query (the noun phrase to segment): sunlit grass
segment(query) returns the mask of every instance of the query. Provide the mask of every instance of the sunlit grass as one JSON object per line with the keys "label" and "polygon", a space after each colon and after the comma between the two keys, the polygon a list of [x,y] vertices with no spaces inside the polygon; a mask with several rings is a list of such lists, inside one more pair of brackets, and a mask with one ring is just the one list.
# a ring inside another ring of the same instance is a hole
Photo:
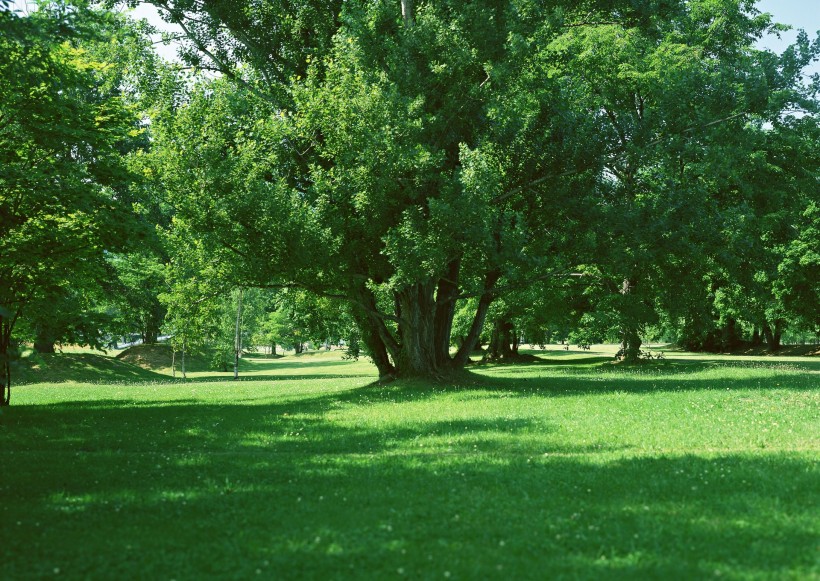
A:
{"label": "sunlit grass", "polygon": [[453,579],[652,578],[810,579],[820,575],[815,552],[820,528],[818,457],[820,381],[813,358],[735,362],[724,358],[690,360],[670,354],[666,360],[628,368],[599,360],[603,352],[542,353],[548,362],[571,356],[575,364],[480,366],[444,385],[407,381],[378,386],[369,363],[342,361],[337,353],[279,359],[248,358],[243,381],[129,382],[108,385],[74,382],[20,386],[0,419],[3,505],[0,511],[2,577],[121,578],[449,578]]}

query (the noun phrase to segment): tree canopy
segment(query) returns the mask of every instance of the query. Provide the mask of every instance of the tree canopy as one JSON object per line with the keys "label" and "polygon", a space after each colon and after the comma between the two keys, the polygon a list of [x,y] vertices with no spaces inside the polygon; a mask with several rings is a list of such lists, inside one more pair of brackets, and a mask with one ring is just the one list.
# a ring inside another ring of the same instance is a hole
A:
{"label": "tree canopy", "polygon": [[[583,274],[600,291],[591,305],[622,331],[629,356],[637,354],[641,326],[679,307],[681,294],[695,300],[707,278],[724,268],[726,213],[738,214],[731,192],[741,187],[741,171],[730,164],[745,161],[764,123],[778,124],[789,107],[815,113],[815,87],[804,87],[799,72],[818,52],[806,37],[782,57],[753,48],[756,38],[778,28],[750,2],[722,1],[643,3],[438,2],[220,3],[155,2],[168,19],[184,27],[193,64],[222,73],[194,87],[187,102],[159,130],[156,154],[162,158],[164,183],[177,210],[176,219],[198,237],[231,277],[250,284],[299,287],[351,303],[364,341],[383,375],[437,374],[466,363],[468,351],[449,352],[454,312],[459,301],[476,296],[467,344],[474,344],[493,299],[534,281]],[[695,275],[678,294],[682,271]]]}
{"label": "tree canopy", "polygon": [[[522,332],[546,338],[551,325],[563,339],[618,338],[624,358],[637,359],[648,326],[669,328],[682,344],[700,348],[731,345],[744,325],[776,347],[786,325],[818,329],[818,94],[820,79],[802,73],[820,55],[820,41],[803,33],[781,56],[755,47],[759,37],[784,30],[750,0],[578,1],[293,1],[153,0],[163,17],[180,28],[180,65],[164,65],[152,51],[148,24],[129,23],[114,6],[65,1],[41,3],[31,15],[20,16],[0,1],[0,198],[0,344],[7,402],[11,331],[28,306],[27,333],[81,337],[133,330],[153,341],[163,324],[177,347],[192,349],[207,340],[221,342],[226,353],[243,338],[239,323],[231,336],[219,319],[242,319],[238,296],[247,297],[248,317],[271,342],[298,329],[325,341],[346,335],[372,358],[382,376],[438,376],[463,367],[477,344],[492,337],[495,354],[512,354]],[[84,314],[109,309],[108,322],[65,312],[60,332],[46,305],[79,305],[99,291],[115,299],[80,309]]]}

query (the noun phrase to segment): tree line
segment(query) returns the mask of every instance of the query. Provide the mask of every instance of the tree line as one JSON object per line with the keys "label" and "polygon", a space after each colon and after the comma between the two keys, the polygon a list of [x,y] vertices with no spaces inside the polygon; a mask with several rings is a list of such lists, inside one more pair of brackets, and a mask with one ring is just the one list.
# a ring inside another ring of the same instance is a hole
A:
{"label": "tree line", "polygon": [[820,332],[819,78],[803,73],[820,55],[820,40],[801,32],[795,44],[779,55],[756,46],[762,36],[785,30],[748,0],[435,2],[314,0],[249,2],[166,0],[151,2],[179,31],[180,62],[167,63],[153,53],[152,26],[122,16],[123,3],[45,2],[28,15],[0,0],[0,353],[4,399],[8,403],[13,336],[46,350],[58,340],[98,344],[109,336],[138,330],[149,343],[164,329],[179,349],[217,342],[217,322],[239,302],[281,322],[305,321],[371,357],[382,377],[441,376],[466,365],[477,346],[486,345],[491,358],[513,358],[520,339],[618,340],[624,360],[637,360],[648,333],[660,333],[690,349],[726,349],[757,340],[777,349],[786,331]]}

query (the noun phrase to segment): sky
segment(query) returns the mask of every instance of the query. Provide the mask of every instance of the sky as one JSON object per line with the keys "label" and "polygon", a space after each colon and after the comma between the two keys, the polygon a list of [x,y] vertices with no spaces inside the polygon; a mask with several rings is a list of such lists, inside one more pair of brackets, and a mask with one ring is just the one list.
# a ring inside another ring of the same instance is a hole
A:
{"label": "sky", "polygon": [[[772,14],[775,21],[793,26],[794,30],[782,34],[782,39],[771,36],[761,41],[760,46],[767,48],[779,53],[795,41],[797,34],[797,29],[804,29],[812,40],[820,31],[820,0],[763,0],[757,3],[758,10]],[[820,63],[816,62],[806,71],[810,73],[820,73]]]}

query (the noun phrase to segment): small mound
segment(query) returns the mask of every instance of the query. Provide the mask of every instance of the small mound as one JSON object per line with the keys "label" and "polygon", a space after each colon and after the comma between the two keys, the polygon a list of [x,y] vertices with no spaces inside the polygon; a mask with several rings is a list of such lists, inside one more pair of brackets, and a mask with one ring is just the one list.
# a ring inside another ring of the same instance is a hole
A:
{"label": "small mound", "polygon": [[147,369],[152,370],[170,368],[172,364],[172,353],[170,345],[166,344],[155,344],[153,345],[138,345],[127,348],[120,353],[116,355],[116,359]]}
{"label": "small mound", "polygon": [[[175,362],[173,359],[171,345],[167,344],[136,345],[128,348],[116,355],[116,359],[120,360],[150,371],[160,371],[167,373],[174,363],[179,370],[181,365],[181,353],[177,350]],[[189,372],[198,371],[208,371],[212,370],[209,357],[213,354],[207,352],[194,354],[186,352],[185,359],[186,368]]]}

